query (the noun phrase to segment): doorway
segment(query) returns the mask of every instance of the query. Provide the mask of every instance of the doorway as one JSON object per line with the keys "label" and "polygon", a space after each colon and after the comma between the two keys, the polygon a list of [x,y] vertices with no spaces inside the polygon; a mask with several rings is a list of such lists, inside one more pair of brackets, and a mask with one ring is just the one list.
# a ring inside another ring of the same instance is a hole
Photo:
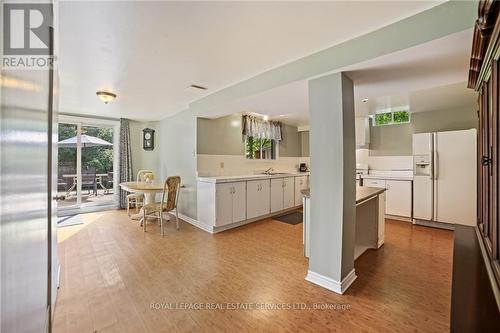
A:
{"label": "doorway", "polygon": [[118,170],[119,121],[67,116],[60,116],[58,126],[58,175],[57,188],[59,197],[65,198],[58,203],[58,215],[63,216],[106,209],[118,207],[118,195],[117,184],[118,178],[115,170]]}

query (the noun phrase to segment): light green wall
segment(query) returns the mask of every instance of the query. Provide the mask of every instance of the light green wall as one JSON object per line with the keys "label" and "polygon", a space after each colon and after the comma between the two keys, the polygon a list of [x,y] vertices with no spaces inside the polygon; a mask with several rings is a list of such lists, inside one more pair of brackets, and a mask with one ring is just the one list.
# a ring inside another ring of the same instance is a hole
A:
{"label": "light green wall", "polygon": [[399,125],[377,126],[370,126],[370,155],[375,156],[407,156],[412,154],[412,134],[417,133],[457,130],[477,128],[478,124],[476,109],[473,107],[462,107],[464,108],[439,110],[435,111],[412,113],[410,124]]}
{"label": "light green wall", "polygon": [[[197,123],[197,154],[224,155],[244,155],[244,145],[242,137],[242,126],[240,114],[236,114],[215,119],[198,118]],[[284,157],[301,157],[301,143],[299,134],[297,127],[283,124],[283,139],[279,145],[279,156]]]}
{"label": "light green wall", "polygon": [[[160,143],[158,127],[159,129],[159,122],[141,122],[130,120],[130,128],[132,160],[132,165],[134,180],[138,171],[143,169],[152,170],[157,175],[159,175],[159,159]],[[144,128],[151,128],[155,130],[155,149],[151,151],[147,151],[143,149],[142,137]]]}
{"label": "light green wall", "polygon": [[310,156],[309,145],[309,141],[310,135],[309,131],[301,131],[303,132],[299,132],[301,147],[301,157],[308,157]]}
{"label": "light green wall", "polygon": [[198,154],[227,155],[244,155],[244,145],[242,140],[241,115],[236,114],[215,119],[197,118],[197,150]]}
{"label": "light green wall", "polygon": [[284,124],[282,128],[283,132],[282,134],[283,138],[279,145],[279,157],[301,157],[301,145],[299,133],[297,127]]}
{"label": "light green wall", "polygon": [[177,175],[181,177],[183,187],[181,190],[179,201],[179,212],[193,219],[197,219],[197,197],[196,192],[197,178],[196,139],[197,122],[196,117],[191,110],[186,110],[182,112],[161,121],[159,126],[161,143],[159,152],[160,172],[162,178],[169,176]]}

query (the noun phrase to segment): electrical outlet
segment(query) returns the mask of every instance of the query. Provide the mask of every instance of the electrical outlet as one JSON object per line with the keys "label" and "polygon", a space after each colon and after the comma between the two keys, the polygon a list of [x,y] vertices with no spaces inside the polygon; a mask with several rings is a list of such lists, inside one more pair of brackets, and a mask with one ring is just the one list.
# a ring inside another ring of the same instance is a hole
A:
{"label": "electrical outlet", "polygon": [[224,162],[220,162],[220,168],[224,168]]}

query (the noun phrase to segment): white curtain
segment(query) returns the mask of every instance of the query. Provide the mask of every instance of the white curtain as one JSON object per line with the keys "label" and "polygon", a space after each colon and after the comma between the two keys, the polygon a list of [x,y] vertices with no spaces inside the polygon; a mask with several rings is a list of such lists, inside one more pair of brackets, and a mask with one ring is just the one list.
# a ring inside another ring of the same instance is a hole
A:
{"label": "white curtain", "polygon": [[244,137],[250,137],[280,141],[282,140],[282,126],[281,122],[273,121],[265,121],[262,119],[252,116],[248,115],[244,115],[242,121],[243,124],[242,129],[242,133]]}

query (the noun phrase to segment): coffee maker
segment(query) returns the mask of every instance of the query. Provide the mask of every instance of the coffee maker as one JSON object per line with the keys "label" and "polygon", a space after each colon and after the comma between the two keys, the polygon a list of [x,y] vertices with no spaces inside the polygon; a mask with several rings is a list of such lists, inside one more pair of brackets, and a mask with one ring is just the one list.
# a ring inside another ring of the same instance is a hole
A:
{"label": "coffee maker", "polygon": [[308,167],[307,167],[306,163],[300,163],[299,170],[301,172],[306,172],[308,171]]}

